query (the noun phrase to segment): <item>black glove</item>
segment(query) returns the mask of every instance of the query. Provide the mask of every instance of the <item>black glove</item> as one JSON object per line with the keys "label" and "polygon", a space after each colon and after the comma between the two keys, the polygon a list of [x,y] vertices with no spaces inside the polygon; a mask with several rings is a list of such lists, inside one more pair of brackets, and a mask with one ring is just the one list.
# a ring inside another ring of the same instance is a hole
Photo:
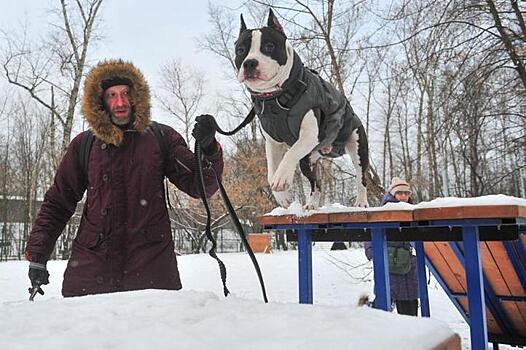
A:
{"label": "black glove", "polygon": [[215,153],[216,149],[216,144],[215,133],[216,133],[214,117],[210,115],[204,114],[196,117],[196,122],[192,131],[192,135],[200,146],[203,152],[208,155]]}
{"label": "black glove", "polygon": [[29,265],[29,269],[28,276],[31,282],[32,287],[29,289],[29,293],[32,294],[35,288],[38,288],[38,293],[44,296],[44,291],[42,290],[41,285],[45,285],[49,284],[49,272],[47,271],[46,264],[47,260],[39,255],[40,254],[35,254],[32,259]]}

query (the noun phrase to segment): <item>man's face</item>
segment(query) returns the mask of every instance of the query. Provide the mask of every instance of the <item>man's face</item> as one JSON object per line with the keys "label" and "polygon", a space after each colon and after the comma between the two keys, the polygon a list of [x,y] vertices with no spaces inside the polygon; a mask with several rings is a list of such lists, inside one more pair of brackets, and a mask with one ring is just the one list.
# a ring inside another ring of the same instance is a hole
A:
{"label": "man's face", "polygon": [[129,98],[129,87],[126,85],[115,85],[105,90],[104,95],[104,100],[106,107],[110,113],[113,122],[118,125],[125,125],[129,123],[131,114],[131,106]]}

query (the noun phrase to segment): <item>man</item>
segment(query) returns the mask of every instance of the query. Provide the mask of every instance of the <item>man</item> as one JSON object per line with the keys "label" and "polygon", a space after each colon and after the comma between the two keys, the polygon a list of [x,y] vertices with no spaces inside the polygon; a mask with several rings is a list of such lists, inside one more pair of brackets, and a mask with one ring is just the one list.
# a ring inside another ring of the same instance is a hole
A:
{"label": "man", "polygon": [[[49,283],[46,263],[54,248],[55,243],[87,188],[87,196],[79,228],[72,245],[71,255],[64,276],[62,293],[65,297],[150,288],[178,290],[181,285],[165,200],[164,177],[192,197],[200,197],[195,157],[179,133],[168,126],[159,124],[167,147],[167,159],[163,159],[160,143],[150,126],[150,95],[148,86],[141,72],[130,63],[119,60],[108,60],[100,63],[90,71],[85,82],[82,112],[95,136],[90,152],[86,174],[79,159],[82,134],[72,140],[59,166],[53,184],[48,190],[33,226],[26,248],[26,257],[30,261],[29,276],[33,286]],[[211,115],[198,116],[192,134],[201,147],[205,158],[210,162],[210,168],[203,169],[206,195],[211,196],[217,189],[214,171],[221,177],[223,169],[222,149],[215,139],[215,130],[211,125]]]}

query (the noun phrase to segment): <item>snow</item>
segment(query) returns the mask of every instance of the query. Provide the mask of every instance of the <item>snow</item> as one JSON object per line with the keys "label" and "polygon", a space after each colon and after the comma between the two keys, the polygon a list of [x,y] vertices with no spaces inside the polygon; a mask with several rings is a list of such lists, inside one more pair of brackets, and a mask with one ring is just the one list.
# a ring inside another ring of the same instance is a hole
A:
{"label": "snow", "polygon": [[206,254],[179,256],[178,261],[184,288],[180,291],[148,290],[63,299],[60,295],[61,277],[66,265],[66,261],[49,261],[48,266],[51,283],[44,287],[45,296],[37,295],[34,302],[27,301],[27,262],[21,261],[0,263],[0,309],[1,349],[30,349],[34,347],[40,350],[85,349],[254,349],[427,349],[454,332],[461,335],[464,350],[469,348],[469,330],[458,312],[433,279],[430,286],[431,318],[415,318],[356,306],[359,296],[372,292],[372,264],[367,261],[361,248],[342,251],[327,251],[327,245],[317,243],[313,252],[314,305],[300,305],[297,301],[297,251],[256,254],[266,285],[269,304],[263,303],[256,274],[247,253],[219,254],[229,271],[227,283],[232,295],[224,299],[217,263]]}
{"label": "snow", "polygon": [[299,217],[303,217],[321,213],[359,212],[370,211],[385,211],[398,210],[409,211],[418,209],[451,207],[470,206],[501,205],[511,205],[526,206],[526,199],[525,199],[500,194],[496,195],[490,195],[478,197],[463,198],[455,197],[450,197],[438,198],[431,201],[422,202],[414,205],[402,202],[398,203],[387,203],[385,206],[364,208],[356,207],[349,207],[336,203],[326,206],[321,207],[316,210],[304,210],[299,202],[293,202],[288,209],[277,207],[265,215],[273,216],[294,215]]}
{"label": "snow", "polygon": [[[297,268],[297,251],[256,254],[266,285],[269,304],[263,303],[258,280],[248,255],[243,253],[220,254],[228,270],[228,286],[232,294],[224,299],[217,262],[205,254],[178,256],[179,267],[184,288],[180,291],[147,290],[62,299],[60,292],[66,261],[49,261],[48,266],[51,284],[43,287],[45,296],[37,295],[35,302],[28,302],[27,261],[0,262],[0,349],[92,349],[230,349],[391,349],[424,349],[432,347],[453,333],[461,335],[463,349],[470,349],[469,328],[437,282],[432,277],[429,286],[431,318],[410,317],[357,306],[358,299],[365,294],[373,295],[372,263],[367,261],[361,248],[342,251],[327,251],[329,244],[317,242],[313,251],[314,305],[298,305]],[[526,206],[526,200],[502,195],[492,195],[474,198],[441,198],[413,205],[405,203],[391,203],[379,208],[355,208],[334,204],[315,211],[305,211],[297,201],[288,209],[277,208],[267,215],[294,215],[303,216],[319,213],[355,211],[401,210],[476,205],[515,205]],[[499,349],[513,349],[502,344]]]}

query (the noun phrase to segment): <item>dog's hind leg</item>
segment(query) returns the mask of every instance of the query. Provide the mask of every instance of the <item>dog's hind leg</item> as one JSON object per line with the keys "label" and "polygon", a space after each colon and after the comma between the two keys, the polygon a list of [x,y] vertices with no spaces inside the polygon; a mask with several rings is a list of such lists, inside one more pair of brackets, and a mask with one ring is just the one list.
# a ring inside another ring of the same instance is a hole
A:
{"label": "dog's hind leg", "polygon": [[357,196],[355,206],[360,207],[368,207],[368,205],[365,174],[368,169],[369,164],[368,149],[368,144],[365,130],[361,124],[357,129],[353,130],[349,139],[346,145],[346,151],[350,156],[356,170],[356,180]]}
{"label": "dog's hind leg", "polygon": [[318,177],[317,167],[319,156],[314,160],[311,159],[311,155],[308,155],[300,160],[300,169],[302,173],[309,181],[311,188],[311,192],[309,198],[304,206],[304,210],[309,210],[318,209],[320,204],[321,194],[321,186]]}

